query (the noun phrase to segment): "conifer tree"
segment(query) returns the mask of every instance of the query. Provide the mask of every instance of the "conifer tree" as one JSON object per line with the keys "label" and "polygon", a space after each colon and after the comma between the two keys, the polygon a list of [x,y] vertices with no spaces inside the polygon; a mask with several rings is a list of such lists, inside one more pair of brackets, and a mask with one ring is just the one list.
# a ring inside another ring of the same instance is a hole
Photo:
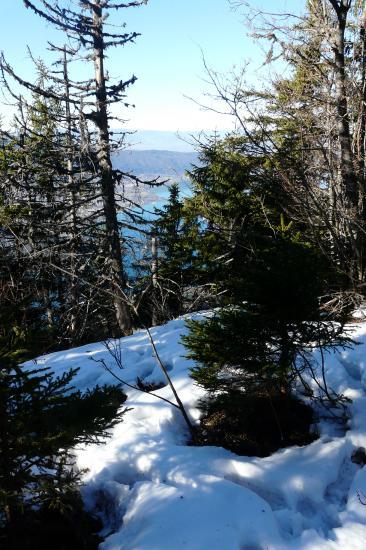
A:
{"label": "conifer tree", "polygon": [[153,230],[157,240],[158,253],[156,274],[158,282],[155,286],[156,296],[162,306],[160,316],[164,318],[175,318],[185,312],[185,307],[189,306],[189,302],[194,300],[193,295],[195,285],[194,262],[194,242],[197,231],[197,220],[188,217],[185,212],[183,203],[179,197],[179,184],[172,184],[169,191],[169,199],[162,209],[156,209],[154,213],[158,216],[154,224]]}
{"label": "conifer tree", "polygon": [[[0,545],[5,548],[40,548],[52,541],[56,548],[75,547],[90,548],[91,539],[87,524],[87,514],[83,514],[78,490],[81,474],[75,467],[72,450],[77,444],[98,442],[106,437],[110,428],[120,421],[124,411],[120,408],[126,397],[119,388],[110,386],[98,387],[83,393],[74,390],[72,382],[77,370],[70,370],[57,379],[49,369],[35,366],[31,371],[19,366],[19,362],[33,352],[27,349],[28,342],[9,327],[12,338],[0,337]],[[8,324],[2,319],[2,333]],[[80,525],[74,524],[79,514]]]}
{"label": "conifer tree", "polygon": [[[321,307],[320,297],[325,293],[330,272],[322,257],[307,243],[301,241],[299,235],[279,232],[266,242],[257,247],[255,254],[247,264],[233,300],[205,322],[188,321],[190,332],[183,340],[188,349],[188,356],[196,361],[197,365],[192,371],[193,379],[208,391],[208,398],[203,407],[208,417],[208,424],[217,414],[221,416],[211,441],[246,454],[266,454],[281,446],[302,442],[301,437],[303,415],[308,418],[308,424],[304,427],[303,442],[307,441],[309,425],[312,421],[312,415],[293,397],[293,390],[306,373],[311,374],[312,364],[311,353],[314,344],[324,351],[348,343],[342,334],[344,319],[336,319],[341,323],[328,322]],[[324,398],[336,401],[325,385],[322,389]],[[309,388],[306,383],[303,390],[310,395]]]}
{"label": "conifer tree", "polygon": [[[281,58],[287,62],[288,71],[271,79],[270,85],[258,90],[248,87],[244,90],[234,84],[223,89],[214,74],[210,74],[220,97],[227,105],[245,134],[253,136],[252,127],[258,128],[257,135],[261,135],[260,146],[275,164],[280,182],[286,196],[285,206],[290,217],[298,222],[307,233],[307,237],[327,255],[346,277],[348,290],[352,291],[356,302],[362,299],[365,271],[365,209],[364,205],[365,179],[365,44],[365,2],[345,0],[308,0],[300,14],[287,13],[285,26],[283,15],[258,12],[255,20],[258,25],[256,36],[268,42],[267,64]],[[234,2],[237,6],[245,2]]]}
{"label": "conifer tree", "polygon": [[203,145],[200,158],[201,164],[190,172],[193,195],[185,201],[185,213],[198,221],[197,237],[191,241],[196,251],[195,263],[197,280],[203,285],[209,285],[211,294],[216,292],[224,300],[230,300],[235,292],[236,281],[243,271],[255,245],[255,239],[271,233],[271,220],[278,219],[278,203],[274,206],[275,175],[267,168],[267,159],[259,150],[252,154],[252,144],[248,139],[238,136],[231,136],[221,141],[215,138]]}
{"label": "conifer tree", "polygon": [[[98,306],[96,290],[102,286],[101,263],[98,257],[102,242],[99,217],[96,206],[96,198],[99,192],[93,169],[93,160],[83,144],[78,113],[67,114],[67,105],[59,100],[56,93],[61,85],[47,70],[43,64],[36,62],[40,75],[37,86],[41,93],[34,93],[31,101],[18,97],[18,110],[15,116],[13,134],[5,133],[7,140],[2,152],[0,188],[4,191],[3,210],[3,225],[8,237],[8,245],[17,251],[17,256],[24,269],[18,271],[19,282],[26,279],[33,280],[34,309],[42,310],[55,341],[77,343],[88,337],[103,336],[104,318],[108,318],[108,298],[104,297],[104,307]],[[100,314],[99,334],[92,328]],[[3,73],[11,76],[11,69],[5,64]],[[52,88],[52,97],[47,96]],[[93,320],[89,315],[94,310]]]}
{"label": "conifer tree", "polygon": [[[8,258],[8,264],[3,266],[3,291],[13,280],[13,298],[22,312],[24,329],[36,319],[44,318],[44,324],[51,335],[55,328],[53,302],[58,299],[61,276],[52,277],[50,270],[44,266],[50,256],[55,263],[59,263],[59,225],[62,219],[63,209],[57,199],[57,167],[60,163],[60,157],[57,152],[57,133],[54,113],[58,112],[58,106],[54,101],[44,102],[35,97],[32,105],[21,104],[17,118],[18,136],[8,136],[1,153],[1,180],[0,185],[3,196],[1,209],[3,236],[1,246],[3,254]],[[28,291],[31,295],[21,304]],[[37,252],[37,259],[32,252]],[[11,317],[16,315],[16,309]]]}
{"label": "conifer tree", "polygon": [[94,78],[78,85],[84,104],[90,110],[83,115],[96,126],[97,134],[97,145],[96,164],[100,180],[105,226],[106,274],[110,283],[110,291],[113,295],[116,319],[121,333],[130,334],[132,329],[132,319],[126,296],[126,276],[122,260],[121,234],[117,215],[116,184],[121,181],[123,174],[113,169],[111,161],[110,116],[109,109],[111,105],[121,101],[126,107],[125,91],[136,79],[135,75],[126,81],[121,80],[115,84],[108,84],[105,63],[106,52],[109,48],[133,42],[139,33],[117,32],[105,22],[109,14],[124,8],[141,6],[146,0],[121,3],[113,0],[86,2],[81,0],[75,9],[63,6],[61,2],[54,0],[50,3],[43,0],[36,2],[24,0],[25,6],[65,33],[75,43],[77,48],[85,50],[85,58],[92,63]]}
{"label": "conifer tree", "polygon": [[[324,349],[343,344],[342,330],[344,319],[343,315],[327,317],[323,306],[323,297],[331,293],[338,283],[338,275],[321,254],[302,237],[295,224],[285,223],[277,187],[278,181],[275,162],[271,162],[246,138],[233,137],[216,144],[206,155],[206,164],[193,172],[194,195],[188,202],[205,221],[201,228],[197,258],[223,294],[218,303],[221,307],[212,317],[204,321],[188,321],[190,332],[183,340],[188,349],[188,356],[196,361],[197,365],[192,371],[193,378],[208,391],[208,400],[202,404],[206,414],[203,423],[210,435],[203,435],[204,441],[216,444],[223,444],[234,450],[246,453],[267,453],[294,440],[291,435],[297,434],[296,417],[300,426],[303,413],[309,422],[304,429],[304,439],[312,420],[292,394],[294,383],[303,380],[302,371],[311,367],[310,352],[314,343]],[[257,420],[262,413],[262,424]],[[289,426],[288,422],[291,418],[295,421]],[[322,392],[327,393],[326,384]]]}

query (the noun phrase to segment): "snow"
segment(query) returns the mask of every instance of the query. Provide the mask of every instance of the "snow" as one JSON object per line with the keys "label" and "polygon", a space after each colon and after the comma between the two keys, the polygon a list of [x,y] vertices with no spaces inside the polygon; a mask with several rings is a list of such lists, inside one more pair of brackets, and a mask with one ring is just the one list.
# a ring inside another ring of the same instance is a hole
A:
{"label": "snow", "polygon": [[[79,467],[88,469],[84,479],[83,496],[87,508],[100,515],[104,523],[102,550],[204,550],[303,550],[366,549],[366,541],[366,502],[366,469],[352,462],[351,455],[360,447],[366,447],[366,322],[349,326],[353,339],[360,344],[353,348],[325,355],[325,368],[329,386],[352,399],[348,430],[340,430],[328,419],[320,423],[320,438],[307,446],[283,449],[266,458],[240,457],[221,448],[189,446],[187,430],[179,410],[149,394],[125,388],[128,398],[126,405],[131,409],[113,430],[110,438],[104,445],[91,445],[75,450]],[[98,361],[102,360],[125,381],[133,384],[138,376],[147,383],[161,383],[164,379],[152,351],[146,331],[140,331],[120,341],[123,370],[118,370],[104,344],[97,343],[46,355],[26,364],[29,369],[39,366],[48,366],[58,375],[70,368],[80,368],[74,382],[81,390],[116,381]],[[193,422],[199,420],[197,401],[204,393],[188,376],[193,363],[184,357],[185,350],[179,340],[186,330],[184,317],[151,330],[159,353]],[[166,386],[154,393],[173,401],[170,389]]]}
{"label": "snow", "polygon": [[128,510],[124,517],[124,527],[121,532],[111,536],[102,546],[102,550],[116,550],[120,548],[131,548],[165,550],[188,548],[196,550],[204,548],[237,548],[239,540],[241,548],[258,547],[258,544],[267,548],[275,548],[274,544],[281,542],[276,520],[270,507],[264,500],[251,491],[221,478],[214,476],[200,475],[192,482],[176,487],[162,483],[138,482],[134,487],[128,503]]}

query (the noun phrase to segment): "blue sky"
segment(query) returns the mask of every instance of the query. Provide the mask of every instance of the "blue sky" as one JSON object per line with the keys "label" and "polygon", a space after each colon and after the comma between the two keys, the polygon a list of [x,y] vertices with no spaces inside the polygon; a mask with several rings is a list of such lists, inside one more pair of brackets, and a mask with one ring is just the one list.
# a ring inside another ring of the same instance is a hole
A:
{"label": "blue sky", "polygon": [[[128,120],[126,124],[129,128],[179,131],[196,131],[229,128],[229,121],[224,117],[202,110],[185,96],[192,97],[199,101],[206,101],[203,94],[209,91],[208,85],[204,82],[205,76],[202,63],[202,50],[210,67],[221,72],[229,71],[233,66],[239,67],[248,59],[252,60],[251,78],[256,78],[255,67],[260,66],[260,50],[247,35],[241,12],[232,10],[228,0],[149,0],[148,4],[139,8],[121,10],[118,17],[113,16],[113,23],[126,22],[127,30],[142,32],[136,43],[110,50],[108,65],[110,76],[128,78],[133,72],[139,79],[129,91],[128,100],[136,105],[135,109],[119,110],[118,115]],[[50,60],[50,55],[46,50],[48,40],[63,43],[62,34],[57,32],[24,7],[22,0],[3,1],[0,28],[0,49],[4,51],[9,62],[24,78],[33,79],[34,73],[26,51],[27,44],[35,55]],[[267,10],[289,9],[294,2],[299,5],[303,0],[253,0],[252,4],[260,5]],[[84,67],[78,66],[78,72],[84,76]]]}

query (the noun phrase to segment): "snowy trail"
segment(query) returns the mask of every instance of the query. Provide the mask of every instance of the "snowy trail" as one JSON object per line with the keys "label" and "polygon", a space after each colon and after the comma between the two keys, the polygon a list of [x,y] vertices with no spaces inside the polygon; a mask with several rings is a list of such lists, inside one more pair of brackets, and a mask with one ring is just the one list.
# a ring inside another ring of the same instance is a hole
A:
{"label": "snowy trail", "polygon": [[[84,498],[88,508],[99,511],[105,522],[103,550],[170,550],[184,548],[190,550],[306,550],[341,549],[366,550],[366,506],[361,505],[358,494],[366,493],[366,470],[351,461],[352,454],[359,446],[366,447],[366,359],[365,346],[361,345],[355,348],[326,356],[326,367],[329,385],[352,399],[350,429],[345,433],[336,433],[330,423],[322,422],[320,439],[304,447],[293,447],[281,450],[266,458],[239,457],[219,447],[194,447],[186,445],[187,433],[179,411],[150,395],[128,389],[128,406],[133,408],[115,428],[111,439],[104,445],[77,449],[78,466],[90,469],[85,478]],[[197,401],[203,393],[187,375],[191,364],[184,356],[184,349],[178,340],[186,330],[183,318],[151,330],[162,360],[168,367],[181,398],[193,419],[198,419]],[[58,374],[71,367],[80,367],[75,384],[82,390],[97,384],[112,383],[114,378],[92,359],[104,359],[113,369],[113,361],[101,342],[40,357],[37,365],[48,365]],[[146,334],[142,331],[122,340],[123,378],[133,383],[138,376],[146,382],[161,382],[163,378],[155,360]],[[352,326],[354,340],[366,343],[366,324]],[[158,393],[169,400],[173,397],[165,386]]]}

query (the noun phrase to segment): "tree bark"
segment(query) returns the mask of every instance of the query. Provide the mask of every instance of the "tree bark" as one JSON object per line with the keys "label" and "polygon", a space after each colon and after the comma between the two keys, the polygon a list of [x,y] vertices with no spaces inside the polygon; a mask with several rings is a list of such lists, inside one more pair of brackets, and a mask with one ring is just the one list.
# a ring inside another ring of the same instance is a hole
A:
{"label": "tree bark", "polygon": [[366,114],[366,5],[362,10],[360,24],[361,70],[361,94],[360,103],[359,126],[359,132],[357,138],[357,151],[359,171],[359,208],[364,220],[365,218],[365,181],[366,177],[365,168],[365,164]]}
{"label": "tree bark", "polygon": [[73,172],[72,129],[70,103],[70,85],[68,71],[67,49],[64,45],[63,58],[63,72],[65,91],[66,130],[67,161],[68,179],[68,185],[71,196],[71,233],[70,270],[71,274],[70,281],[70,296],[69,300],[70,308],[70,317],[69,328],[73,344],[75,341],[77,326],[77,321],[75,309],[79,302],[78,281],[76,270],[77,233],[76,191]]}
{"label": "tree bark", "polygon": [[155,326],[158,322],[157,299],[158,277],[158,246],[157,237],[154,233],[151,237],[151,265],[152,285],[153,301],[152,299],[153,304],[152,319],[152,325]]}
{"label": "tree bark", "polygon": [[93,42],[96,98],[94,120],[99,132],[99,143],[98,160],[101,176],[102,196],[106,227],[106,239],[108,250],[109,265],[111,282],[115,295],[114,302],[117,324],[124,335],[132,334],[132,320],[128,305],[124,297],[124,291],[126,284],[126,277],[123,269],[121,245],[117,215],[113,172],[110,153],[110,145],[106,86],[104,68],[104,53],[105,47],[103,33],[103,12],[100,0],[96,0],[91,5],[93,16]]}
{"label": "tree bark", "polygon": [[337,130],[340,147],[340,171],[342,184],[342,188],[346,201],[346,208],[358,208],[357,178],[354,166],[354,158],[352,148],[352,141],[350,131],[349,114],[347,96],[347,89],[345,63],[345,34],[348,12],[350,8],[350,3],[346,0],[342,0],[339,4],[334,0],[329,0],[334,8],[337,18],[337,25],[332,49],[334,54],[334,75],[336,88],[335,95],[335,102],[337,113]]}

